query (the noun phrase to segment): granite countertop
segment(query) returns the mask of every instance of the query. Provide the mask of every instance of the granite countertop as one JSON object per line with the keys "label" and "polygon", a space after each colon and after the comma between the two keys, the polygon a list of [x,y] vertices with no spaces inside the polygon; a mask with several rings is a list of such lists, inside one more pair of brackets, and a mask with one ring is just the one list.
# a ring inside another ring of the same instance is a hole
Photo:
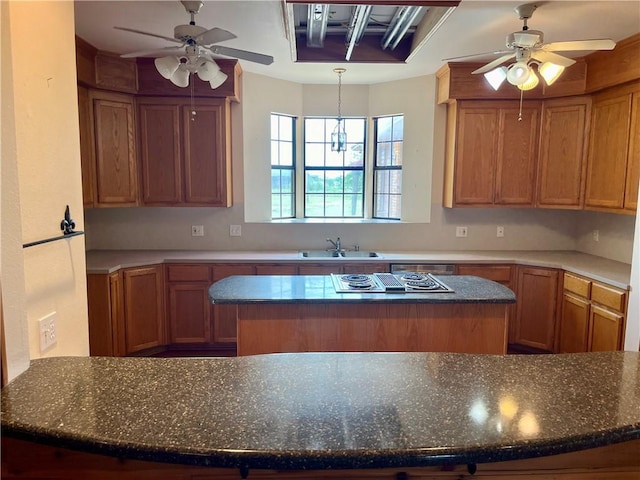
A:
{"label": "granite countertop", "polygon": [[237,275],[225,278],[214,283],[209,289],[209,299],[216,304],[239,304],[258,303],[265,304],[306,303],[472,303],[515,303],[515,294],[505,286],[479,277],[453,275],[436,277],[447,285],[454,292],[433,293],[435,292],[372,293],[362,292],[336,293],[332,280],[330,275]]}
{"label": "granite countertop", "polygon": [[100,274],[109,273],[123,268],[165,263],[185,263],[214,262],[243,263],[260,262],[283,263],[301,262],[314,263],[345,263],[349,262],[382,263],[510,263],[562,269],[613,285],[619,288],[628,289],[630,283],[631,265],[624,263],[574,251],[436,251],[402,252],[381,251],[378,258],[365,257],[357,258],[303,258],[299,251],[206,251],[162,250],[106,250],[87,252],[87,272]]}
{"label": "granite countertop", "polygon": [[217,467],[281,469],[370,468],[482,463],[550,455],[591,448],[640,438],[640,352],[607,352],[578,354],[500,356],[439,353],[315,353],[263,355],[232,358],[166,358],[57,357],[34,360],[28,370],[2,389],[2,435],[58,446],[125,458]]}

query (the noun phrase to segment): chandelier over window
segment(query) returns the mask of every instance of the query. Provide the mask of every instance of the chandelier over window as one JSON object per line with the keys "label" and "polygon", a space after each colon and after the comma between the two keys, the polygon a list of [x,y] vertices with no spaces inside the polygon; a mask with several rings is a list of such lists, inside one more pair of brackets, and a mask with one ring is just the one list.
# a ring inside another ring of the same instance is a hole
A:
{"label": "chandelier over window", "polygon": [[347,141],[344,120],[341,116],[341,96],[342,74],[347,70],[344,68],[335,68],[333,71],[338,74],[338,112],[337,123],[331,135],[331,150],[337,152],[342,152],[346,151],[346,143]]}

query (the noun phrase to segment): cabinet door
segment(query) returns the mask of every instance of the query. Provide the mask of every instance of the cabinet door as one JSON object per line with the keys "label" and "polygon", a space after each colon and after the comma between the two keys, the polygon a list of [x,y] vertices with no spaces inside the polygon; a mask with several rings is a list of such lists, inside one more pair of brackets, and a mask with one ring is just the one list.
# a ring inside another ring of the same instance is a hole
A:
{"label": "cabinet door", "polygon": [[519,108],[500,108],[499,113],[496,167],[495,194],[494,200],[495,204],[509,205],[532,206],[534,198],[535,173],[539,132],[540,104],[536,102],[522,108],[522,116],[519,120]]}
{"label": "cabinet door", "polygon": [[635,92],[632,98],[632,111],[630,129],[629,147],[626,180],[624,206],[625,210],[636,211],[638,200],[638,190],[640,179],[640,92]]}
{"label": "cabinet door", "polygon": [[264,264],[259,264],[255,266],[255,273],[258,275],[298,275],[298,267],[294,264],[284,264],[280,265]]}
{"label": "cabinet door", "polygon": [[137,205],[137,182],[133,100],[131,96],[91,90],[90,95],[92,102],[94,121],[94,131],[96,167],[95,171],[96,179],[96,206]]}
{"label": "cabinet door", "polygon": [[179,203],[182,199],[182,187],[180,145],[180,117],[179,106],[174,104],[156,104],[138,103],[139,121],[140,154],[142,185],[142,199],[145,204],[172,204]]}
{"label": "cabinet door", "polygon": [[596,305],[592,305],[591,310],[591,335],[589,351],[611,351],[620,350],[622,346],[623,315],[612,312]]}
{"label": "cabinet door", "polygon": [[[237,340],[237,305],[213,305],[213,341],[217,343],[235,343]],[[232,275],[252,275],[254,271],[253,265],[248,264],[236,265],[215,265],[213,268],[213,278],[214,282]]]}
{"label": "cabinet door", "polygon": [[580,209],[583,203],[583,197],[588,136],[586,132],[590,111],[590,98],[580,97],[575,99],[562,99],[545,101],[543,107],[537,185],[537,206],[547,208]]}
{"label": "cabinet door", "polygon": [[590,305],[588,300],[566,293],[563,296],[562,314],[559,323],[559,334],[558,353],[569,353],[584,352],[588,351],[589,325]]}
{"label": "cabinet door", "polygon": [[124,308],[124,326],[126,354],[149,348],[163,345],[165,341],[165,328],[163,302],[164,295],[163,288],[162,269],[158,266],[127,269],[123,271]]}
{"label": "cabinet door", "polygon": [[120,346],[122,323],[122,285],[119,274],[115,272],[110,274],[87,274],[87,288],[90,355],[95,356],[117,356],[124,355],[124,349]]}
{"label": "cabinet door", "polygon": [[496,132],[498,121],[498,112],[496,108],[488,107],[470,107],[460,106],[458,113],[458,120],[456,136],[455,155],[454,192],[455,205],[493,205],[494,193],[495,159],[497,153],[496,138]]}
{"label": "cabinet door", "polygon": [[184,284],[176,283],[169,285],[169,309],[170,343],[211,343],[211,304],[208,298],[209,283]]}
{"label": "cabinet door", "polygon": [[[182,107],[183,144],[185,188],[184,201],[188,204],[201,204],[226,207],[231,206],[231,184],[230,169],[229,106],[227,100],[219,100],[219,104],[210,104],[215,100],[211,100],[205,104],[201,101],[194,107],[186,105]],[[193,108],[197,114],[192,115]]]}
{"label": "cabinet door", "polygon": [[95,171],[94,167],[95,161],[95,145],[93,137],[93,128],[91,102],[88,89],[78,85],[79,132],[80,140],[80,151],[83,199],[83,205],[89,208],[94,206],[95,198]]}
{"label": "cabinet door", "polygon": [[315,265],[303,264],[298,265],[298,275],[328,275],[333,273],[338,274],[343,273],[343,268],[341,264],[332,264]]}
{"label": "cabinet door", "polygon": [[597,95],[593,103],[588,163],[585,203],[586,207],[622,209],[624,204],[624,189],[627,164],[627,157],[629,138],[629,126],[631,110],[631,93],[611,98],[600,99]]}
{"label": "cabinet door", "polygon": [[518,272],[517,293],[518,291],[517,310],[515,324],[515,343],[526,346],[532,347],[549,352],[553,351],[558,297],[558,271],[554,269],[519,267]]}

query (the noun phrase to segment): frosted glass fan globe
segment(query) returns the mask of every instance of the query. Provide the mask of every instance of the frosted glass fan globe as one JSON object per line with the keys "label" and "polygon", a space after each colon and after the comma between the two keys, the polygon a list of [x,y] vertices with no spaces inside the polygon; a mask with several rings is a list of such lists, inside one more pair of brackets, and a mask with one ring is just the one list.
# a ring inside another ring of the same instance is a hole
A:
{"label": "frosted glass fan globe", "polygon": [[517,62],[508,69],[507,75],[507,81],[513,85],[517,85],[516,86],[524,84],[529,78],[531,73],[529,67],[526,62]]}

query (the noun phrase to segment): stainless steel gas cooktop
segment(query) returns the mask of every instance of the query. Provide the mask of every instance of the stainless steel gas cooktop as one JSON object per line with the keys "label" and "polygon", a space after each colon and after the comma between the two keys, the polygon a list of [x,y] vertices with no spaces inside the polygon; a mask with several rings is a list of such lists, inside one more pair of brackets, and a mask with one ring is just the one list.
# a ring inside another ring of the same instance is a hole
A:
{"label": "stainless steel gas cooktop", "polygon": [[404,272],[400,274],[384,273],[362,274],[331,274],[336,293],[404,293],[408,292],[415,293],[435,293],[454,292],[444,283],[430,274]]}

